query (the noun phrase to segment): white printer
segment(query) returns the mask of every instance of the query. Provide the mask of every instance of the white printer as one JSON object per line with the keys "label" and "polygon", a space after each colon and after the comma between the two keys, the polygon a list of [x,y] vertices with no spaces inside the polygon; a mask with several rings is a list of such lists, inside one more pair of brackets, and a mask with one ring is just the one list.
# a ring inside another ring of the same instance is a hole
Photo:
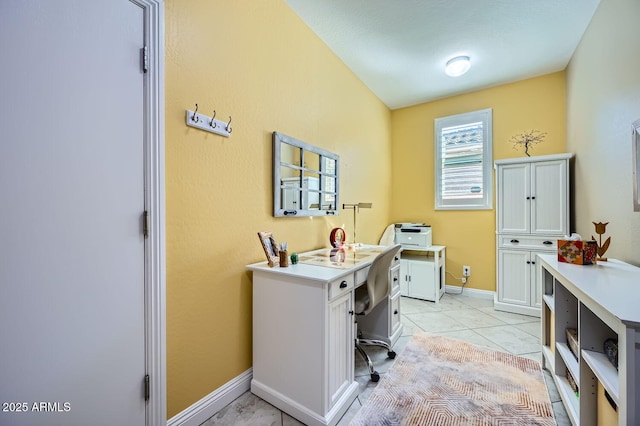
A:
{"label": "white printer", "polygon": [[402,245],[403,249],[410,250],[423,250],[432,246],[432,234],[430,226],[422,223],[397,223],[395,226],[395,243]]}

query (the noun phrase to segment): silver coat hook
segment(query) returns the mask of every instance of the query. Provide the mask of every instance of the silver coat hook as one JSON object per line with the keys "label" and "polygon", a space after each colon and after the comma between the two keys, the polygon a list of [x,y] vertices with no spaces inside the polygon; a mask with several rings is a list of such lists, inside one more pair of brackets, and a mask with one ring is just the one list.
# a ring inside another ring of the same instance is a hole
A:
{"label": "silver coat hook", "polygon": [[226,126],[226,131],[230,133],[232,132],[232,130],[230,126],[231,120],[232,122],[232,118],[233,117],[229,116],[229,121]]}
{"label": "silver coat hook", "polygon": [[198,109],[198,105],[196,102],[195,106],[196,106],[193,116],[192,114],[192,121],[197,122],[199,122],[199,117],[196,116]]}
{"label": "silver coat hook", "polygon": [[212,128],[216,128],[217,127],[217,123],[214,123],[214,120],[216,115],[216,111],[214,109],[213,113],[213,117],[212,117],[210,122],[209,124]]}

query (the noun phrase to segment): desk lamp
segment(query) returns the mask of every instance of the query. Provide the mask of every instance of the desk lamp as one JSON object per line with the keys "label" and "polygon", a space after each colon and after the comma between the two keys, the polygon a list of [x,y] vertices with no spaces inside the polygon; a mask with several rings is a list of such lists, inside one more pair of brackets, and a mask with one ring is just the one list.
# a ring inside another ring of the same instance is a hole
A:
{"label": "desk lamp", "polygon": [[353,241],[354,246],[357,245],[356,240],[356,219],[357,215],[355,214],[360,211],[358,210],[361,208],[372,208],[372,203],[364,203],[360,202],[362,203],[350,203],[352,204],[347,203],[343,204],[342,207],[344,209],[353,209],[353,223],[354,228],[353,232],[354,236]]}

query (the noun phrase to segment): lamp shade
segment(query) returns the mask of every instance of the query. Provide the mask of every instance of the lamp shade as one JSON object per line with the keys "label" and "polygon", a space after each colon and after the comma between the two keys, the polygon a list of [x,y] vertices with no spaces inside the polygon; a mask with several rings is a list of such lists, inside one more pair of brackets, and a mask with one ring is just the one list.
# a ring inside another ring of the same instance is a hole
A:
{"label": "lamp shade", "polygon": [[453,58],[447,62],[445,69],[445,73],[450,76],[454,77],[461,76],[469,70],[471,65],[469,56],[459,56],[454,58]]}

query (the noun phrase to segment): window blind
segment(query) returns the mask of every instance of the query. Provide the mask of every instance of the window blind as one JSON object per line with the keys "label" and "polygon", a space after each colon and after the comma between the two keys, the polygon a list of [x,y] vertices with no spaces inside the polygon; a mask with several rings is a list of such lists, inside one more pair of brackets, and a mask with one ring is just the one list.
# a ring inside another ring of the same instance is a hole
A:
{"label": "window blind", "polygon": [[441,132],[441,156],[442,162],[441,183],[442,199],[476,198],[480,199],[484,198],[483,183],[483,121],[456,126],[444,127]]}

